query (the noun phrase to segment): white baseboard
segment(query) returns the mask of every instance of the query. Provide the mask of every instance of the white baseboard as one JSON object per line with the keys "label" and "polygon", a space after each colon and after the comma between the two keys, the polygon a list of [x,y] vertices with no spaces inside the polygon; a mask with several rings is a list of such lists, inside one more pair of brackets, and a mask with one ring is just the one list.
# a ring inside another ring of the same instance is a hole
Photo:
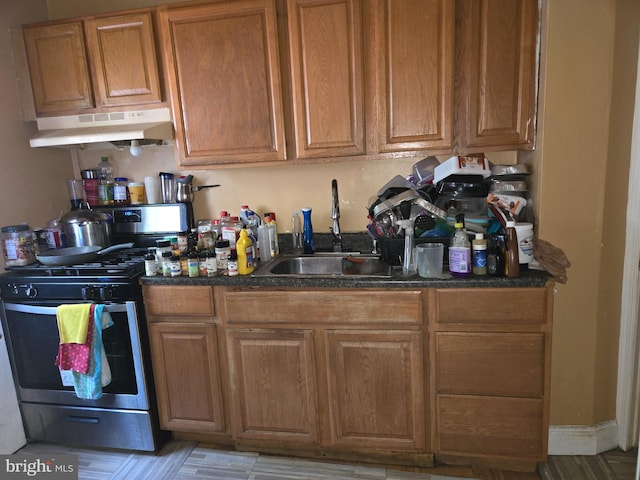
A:
{"label": "white baseboard", "polygon": [[618,428],[616,420],[612,420],[593,426],[549,426],[548,455],[595,455],[613,449],[617,448],[618,444],[617,434]]}

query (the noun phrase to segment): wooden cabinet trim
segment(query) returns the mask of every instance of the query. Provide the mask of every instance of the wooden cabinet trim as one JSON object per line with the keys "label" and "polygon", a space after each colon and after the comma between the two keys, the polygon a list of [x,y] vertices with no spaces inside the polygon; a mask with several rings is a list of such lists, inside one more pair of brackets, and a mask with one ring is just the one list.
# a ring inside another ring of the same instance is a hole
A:
{"label": "wooden cabinet trim", "polygon": [[195,286],[143,285],[143,295],[145,303],[145,308],[147,315],[154,317],[168,316],[175,317],[196,316],[213,317],[215,314],[213,295],[213,287],[209,286]]}
{"label": "wooden cabinet trim", "polygon": [[440,332],[435,334],[437,393],[525,397],[533,397],[542,398],[545,394],[545,335],[541,333],[458,333]]}
{"label": "wooden cabinet trim", "polygon": [[432,312],[434,320],[439,323],[498,324],[543,324],[548,321],[547,310],[547,300],[548,290],[546,286],[539,288],[508,288],[466,289],[436,289],[434,297],[434,308]]}
{"label": "wooden cabinet trim", "polygon": [[[241,290],[227,289],[224,294],[225,319],[229,324],[243,323],[254,324],[271,323],[317,324],[327,325],[336,324],[376,324],[380,323],[391,324],[423,324],[422,299],[423,292],[419,290],[335,290],[331,289],[313,290],[289,290],[269,289]],[[237,312],[250,312],[249,314]]]}

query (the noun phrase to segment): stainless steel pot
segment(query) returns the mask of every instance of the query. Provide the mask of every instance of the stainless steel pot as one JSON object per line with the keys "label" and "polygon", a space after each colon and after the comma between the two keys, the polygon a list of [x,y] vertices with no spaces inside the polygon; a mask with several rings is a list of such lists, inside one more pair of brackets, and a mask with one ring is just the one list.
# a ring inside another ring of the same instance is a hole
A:
{"label": "stainless steel pot", "polygon": [[108,214],[88,209],[81,208],[77,210],[73,210],[63,216],[61,220],[66,237],[66,242],[69,247],[84,247],[93,246],[106,247],[110,245],[111,223]]}

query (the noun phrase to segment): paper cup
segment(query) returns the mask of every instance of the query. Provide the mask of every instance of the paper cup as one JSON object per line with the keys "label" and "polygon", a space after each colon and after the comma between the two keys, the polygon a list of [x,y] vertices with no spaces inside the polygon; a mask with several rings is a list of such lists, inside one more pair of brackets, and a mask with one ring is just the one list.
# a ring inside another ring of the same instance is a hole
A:
{"label": "paper cup", "polygon": [[157,176],[149,176],[144,178],[144,182],[147,201],[150,204],[154,204],[161,203],[160,182],[160,178]]}

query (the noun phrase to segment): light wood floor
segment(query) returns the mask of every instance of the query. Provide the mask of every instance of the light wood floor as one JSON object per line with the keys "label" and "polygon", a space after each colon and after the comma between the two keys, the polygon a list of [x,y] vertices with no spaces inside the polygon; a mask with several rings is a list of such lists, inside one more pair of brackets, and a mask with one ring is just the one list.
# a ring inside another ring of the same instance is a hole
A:
{"label": "light wood floor", "polygon": [[521,473],[463,467],[442,466],[418,472],[404,471],[378,466],[368,466],[280,457],[244,452],[231,452],[188,441],[173,440],[157,453],[147,453],[122,450],[77,448],[41,443],[31,443],[17,453],[48,454],[78,454],[79,480],[292,480],[452,480],[457,479],[502,480],[634,480],[637,450],[626,452],[616,450],[595,456],[550,456],[548,462],[540,466],[539,473]]}

